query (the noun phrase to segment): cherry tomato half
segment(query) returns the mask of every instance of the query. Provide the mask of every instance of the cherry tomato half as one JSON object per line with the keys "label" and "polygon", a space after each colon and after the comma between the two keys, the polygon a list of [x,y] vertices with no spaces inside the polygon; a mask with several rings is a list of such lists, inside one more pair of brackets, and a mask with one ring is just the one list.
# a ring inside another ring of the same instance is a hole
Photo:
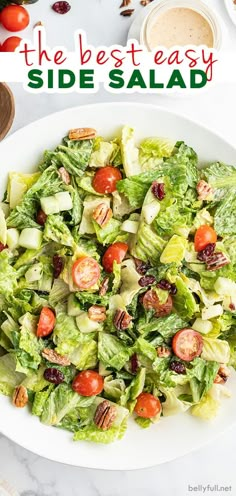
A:
{"label": "cherry tomato half", "polygon": [[174,352],[177,357],[184,361],[190,362],[195,358],[201,355],[202,350],[203,346],[203,340],[202,335],[198,332],[190,328],[184,328],[176,333],[172,341],[172,347]]}
{"label": "cherry tomato half", "polygon": [[173,305],[173,301],[171,296],[169,295],[166,302],[164,303],[160,303],[158,296],[155,291],[156,290],[150,289],[141,297],[141,302],[146,310],[155,310],[155,316],[158,317],[163,317],[170,314],[172,311]]}
{"label": "cherry tomato half", "polygon": [[126,243],[118,242],[114,243],[114,244],[109,246],[105,252],[102,259],[102,264],[107,273],[111,273],[113,270],[113,264],[115,260],[119,265],[122,262],[128,250],[128,246]]}
{"label": "cherry tomato half", "polygon": [[96,260],[91,257],[84,256],[80,258],[73,264],[72,271],[72,277],[75,284],[78,288],[83,289],[88,289],[96,284],[100,277],[100,269],[99,265]]}
{"label": "cherry tomato half", "polygon": [[74,378],[72,385],[72,389],[79,394],[83,396],[94,396],[99,394],[102,392],[104,385],[104,380],[102,376],[98,373],[96,371],[90,370],[85,370],[81,372]]}
{"label": "cherry tomato half", "polygon": [[12,36],[12,37],[7,38],[3,43],[1,47],[1,51],[4,52],[14,52],[18,46],[19,46],[22,39],[21,38],[16,36]]}
{"label": "cherry tomato half", "polygon": [[41,312],[37,328],[37,337],[45,337],[52,333],[53,330],[55,325],[56,320],[55,315],[52,310],[47,307],[43,307],[42,311]]}
{"label": "cherry tomato half", "polygon": [[28,26],[30,19],[28,12],[23,6],[13,5],[9,5],[4,8],[1,13],[1,22],[5,28],[9,31],[14,32],[23,30]]}
{"label": "cherry tomato half", "polygon": [[116,185],[117,181],[121,180],[122,176],[120,172],[117,168],[111,166],[107,166],[97,170],[93,179],[92,185],[96,192],[103,194],[113,193],[116,189]]}
{"label": "cherry tomato half", "polygon": [[197,252],[201,251],[206,248],[207,245],[211,243],[216,243],[217,239],[217,235],[214,229],[210,226],[206,225],[201,225],[197,230],[195,234],[194,241],[195,249]]}
{"label": "cherry tomato half", "polygon": [[161,405],[160,400],[152,395],[153,394],[143,392],[138,396],[136,405],[134,410],[137,415],[144,418],[152,418],[156,416],[161,410]]}

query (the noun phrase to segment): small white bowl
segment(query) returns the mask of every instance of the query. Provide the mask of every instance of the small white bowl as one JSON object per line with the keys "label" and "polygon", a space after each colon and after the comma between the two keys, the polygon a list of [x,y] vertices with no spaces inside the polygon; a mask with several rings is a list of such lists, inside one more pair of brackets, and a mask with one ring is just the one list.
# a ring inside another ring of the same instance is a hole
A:
{"label": "small white bowl", "polygon": [[214,43],[213,48],[220,50],[222,45],[222,32],[221,25],[218,18],[212,10],[204,3],[200,0],[162,0],[160,3],[156,4],[150,9],[148,14],[143,21],[141,28],[140,37],[140,43],[146,46],[150,51],[150,48],[147,40],[147,36],[150,25],[153,19],[162,14],[168,10],[172,8],[187,8],[195,11],[203,17],[204,17],[210,26],[213,34]]}

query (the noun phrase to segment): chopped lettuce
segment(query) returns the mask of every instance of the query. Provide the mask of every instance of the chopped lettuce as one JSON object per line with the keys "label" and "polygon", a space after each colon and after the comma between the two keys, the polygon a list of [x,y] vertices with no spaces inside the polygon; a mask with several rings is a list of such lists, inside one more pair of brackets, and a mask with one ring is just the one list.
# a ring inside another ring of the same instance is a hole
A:
{"label": "chopped lettuce", "polygon": [[19,385],[24,379],[25,375],[16,371],[16,363],[15,359],[14,354],[8,353],[0,357],[0,392],[5,395],[12,395],[15,387]]}
{"label": "chopped lettuce", "polygon": [[127,177],[137,175],[141,173],[141,167],[139,161],[139,149],[135,146],[134,135],[134,130],[126,126],[122,129],[121,149],[121,153],[124,170]]}

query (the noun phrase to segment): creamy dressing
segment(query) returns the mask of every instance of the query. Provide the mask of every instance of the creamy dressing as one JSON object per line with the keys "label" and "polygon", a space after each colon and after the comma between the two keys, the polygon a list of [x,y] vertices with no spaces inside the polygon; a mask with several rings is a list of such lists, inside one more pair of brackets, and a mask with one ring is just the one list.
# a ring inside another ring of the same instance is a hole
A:
{"label": "creamy dressing", "polygon": [[211,48],[214,46],[214,38],[212,29],[208,21],[199,13],[189,8],[170,8],[150,21],[147,31],[147,41],[150,49],[153,49],[158,46],[163,46],[167,48],[170,48],[176,45],[182,46],[191,44],[194,45],[205,45]]}

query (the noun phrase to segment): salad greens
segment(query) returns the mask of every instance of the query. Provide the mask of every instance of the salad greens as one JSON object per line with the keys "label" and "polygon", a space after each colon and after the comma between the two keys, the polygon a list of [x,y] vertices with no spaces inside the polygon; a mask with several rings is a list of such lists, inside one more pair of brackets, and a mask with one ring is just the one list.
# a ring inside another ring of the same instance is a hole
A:
{"label": "salad greens", "polygon": [[188,411],[199,418],[210,419],[217,414],[222,398],[230,395],[225,383],[230,373],[228,366],[236,367],[236,169],[232,166],[215,162],[199,171],[197,153],[184,143],[157,137],[148,137],[137,146],[133,129],[126,126],[114,141],[106,141],[101,137],[86,139],[70,139],[70,133],[54,151],[46,151],[39,165],[38,171],[31,174],[10,173],[6,193],[0,207],[0,392],[11,397],[15,406],[29,406],[32,414],[38,416],[43,423],[72,431],[75,440],[109,443],[121,438],[125,433],[128,418],[132,416],[140,427],[146,428],[166,416]]}

